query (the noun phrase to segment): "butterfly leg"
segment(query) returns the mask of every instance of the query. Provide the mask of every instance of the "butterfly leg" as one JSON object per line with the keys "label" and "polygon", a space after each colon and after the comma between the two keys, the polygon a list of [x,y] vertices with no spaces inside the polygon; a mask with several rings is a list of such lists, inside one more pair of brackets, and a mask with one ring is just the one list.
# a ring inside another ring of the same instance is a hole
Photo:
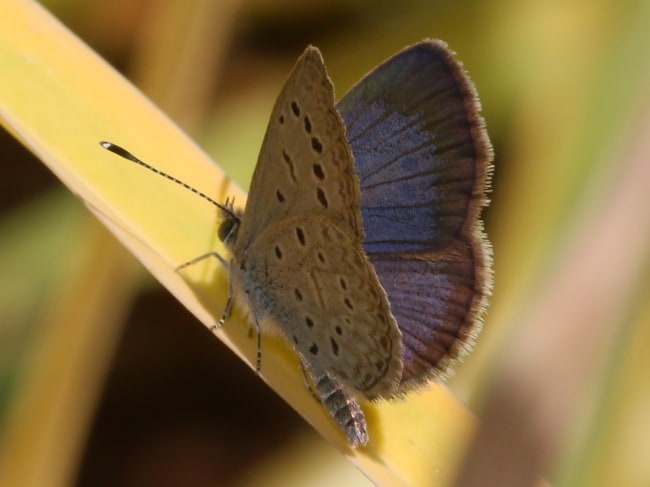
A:
{"label": "butterfly leg", "polygon": [[[187,267],[195,264],[209,257],[215,257],[228,271],[230,268],[230,262],[226,261],[223,257],[214,251],[203,254],[188,261],[176,267],[176,273]],[[227,301],[222,317],[209,329],[214,332],[224,324],[226,319],[230,316],[232,305],[232,284],[229,278],[229,285]]]}
{"label": "butterfly leg", "polygon": [[300,368],[304,386],[313,398],[318,402],[322,402],[320,398],[314,389],[311,382],[306,368],[302,360],[300,362]]}
{"label": "butterfly leg", "polygon": [[337,425],[345,434],[350,445],[354,448],[361,446],[365,446],[369,440],[366,421],[360,405],[355,399],[348,396],[339,384],[335,381],[324,371],[319,373],[312,371],[311,375],[321,402],[327,410]]}
{"label": "butterfly leg", "polygon": [[[221,317],[210,329],[213,332],[219,329],[230,315],[233,303],[232,277],[228,281],[228,295],[224,311]],[[197,263],[209,257],[215,257],[222,263],[225,268],[229,270],[232,263],[227,261],[216,252],[209,252],[193,259],[177,267],[176,271]],[[261,360],[262,356],[261,351],[261,330],[258,319],[253,313],[255,323],[255,327],[257,335],[257,347],[256,372],[260,374],[261,368]]]}
{"label": "butterfly leg", "polygon": [[218,322],[209,329],[214,332],[222,326],[223,326],[226,320],[230,315],[232,307],[233,300],[232,283],[232,279],[229,279],[228,288],[228,294],[226,304],[222,315]]}
{"label": "butterfly leg", "polygon": [[[260,374],[261,370],[262,360],[262,350],[261,343],[262,331],[255,310],[251,309],[250,310],[255,326],[255,332],[257,336],[257,345],[256,368],[256,373]],[[249,337],[252,337],[252,328],[249,321]]]}
{"label": "butterfly leg", "polygon": [[256,317],[255,320],[257,339],[257,347],[256,368],[256,372],[259,374],[261,371],[262,360],[261,339],[262,334],[260,326]]}

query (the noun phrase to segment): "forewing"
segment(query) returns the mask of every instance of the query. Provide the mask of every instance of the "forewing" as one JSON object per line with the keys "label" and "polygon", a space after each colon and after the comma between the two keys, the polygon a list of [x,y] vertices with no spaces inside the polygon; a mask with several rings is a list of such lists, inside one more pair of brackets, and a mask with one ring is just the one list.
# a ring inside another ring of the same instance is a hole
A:
{"label": "forewing", "polygon": [[359,193],[358,180],[354,172],[351,151],[345,135],[345,127],[340,116],[334,106],[333,86],[327,74],[320,52],[314,47],[309,47],[303,54],[290,74],[278,98],[272,113],[253,177],[237,243],[238,248],[246,248],[268,226],[296,215],[303,215],[318,211],[352,236],[361,240],[362,230],[359,208]]}

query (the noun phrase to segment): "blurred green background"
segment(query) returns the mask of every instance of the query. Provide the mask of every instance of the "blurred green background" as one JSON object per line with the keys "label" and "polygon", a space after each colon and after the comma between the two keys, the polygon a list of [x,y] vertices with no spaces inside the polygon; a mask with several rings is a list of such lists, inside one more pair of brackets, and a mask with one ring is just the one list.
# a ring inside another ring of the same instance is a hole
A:
{"label": "blurred green background", "polygon": [[[456,51],[476,85],[496,156],[491,207],[483,214],[495,254],[495,288],[491,307],[475,352],[460,367],[448,386],[479,416],[493,380],[522,324],[519,320],[562,255],[563,244],[606,203],[608,192],[626,170],[624,154],[635,149],[650,164],[650,145],[636,149],[650,121],[650,3],[646,1],[424,1],[319,0],[314,2],[245,0],[180,2],[57,0],[41,3],[145,92],[185,129],[242,187],[247,188],[274,99],[298,55],[311,43],[320,48],[339,95],[379,62],[409,44],[427,37],[443,39]],[[80,444],[69,465],[68,482],[75,485],[189,485],[245,485],[366,485],[368,481],[327,447],[307,425],[134,262],[124,259],[130,271],[115,307],[124,310],[106,346],[107,367],[95,380],[97,407],[81,425]],[[92,277],[92,252],[87,250],[101,234],[88,211],[46,168],[4,130],[0,134],[0,407],[0,436],[6,429],[27,373],[48,335],[48,318],[63,288],[85,268]],[[650,251],[637,261],[633,292],[626,294],[612,326],[583,396],[572,404],[571,420],[541,471],[555,485],[650,485],[650,389],[648,379]],[[597,281],[627,253],[624,248],[611,248],[611,256],[583,278]],[[630,228],[648,229],[647,215],[630,214]],[[573,348],[578,358],[583,351],[578,341]]]}

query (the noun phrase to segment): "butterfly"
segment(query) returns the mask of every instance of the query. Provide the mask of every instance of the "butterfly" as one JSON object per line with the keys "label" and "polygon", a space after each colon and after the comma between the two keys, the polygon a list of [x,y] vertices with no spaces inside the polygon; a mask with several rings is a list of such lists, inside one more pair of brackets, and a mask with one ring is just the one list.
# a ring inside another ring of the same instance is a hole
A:
{"label": "butterfly", "polygon": [[338,104],[320,52],[314,47],[308,47],[289,76],[274,106],[243,212],[225,211],[220,234],[232,254],[230,275],[235,301],[245,303],[256,321],[276,324],[298,353],[324,405],[354,447],[368,443],[367,425],[356,397],[388,399],[405,394],[446,373],[450,366],[473,345],[491,286],[491,252],[479,218],[489,180],[492,154],[473,85],[446,45],[439,41],[423,41],[398,53],[363,78]]}
{"label": "butterfly", "polygon": [[[219,256],[229,269],[229,296],[222,324],[234,302],[248,310],[257,328],[278,328],[298,354],[320,400],[352,447],[364,446],[370,441],[360,399],[390,399],[403,396],[444,375],[473,346],[492,286],[491,249],[480,219],[492,169],[492,153],[474,86],[448,47],[442,41],[426,40],[401,50],[361,79],[338,103],[319,49],[308,46],[289,75],[273,109],[243,211],[228,201],[224,206],[197,192],[220,208],[221,218],[218,234],[230,253],[229,261]],[[184,183],[149,166],[114,144],[102,142],[104,147],[188,187]]]}

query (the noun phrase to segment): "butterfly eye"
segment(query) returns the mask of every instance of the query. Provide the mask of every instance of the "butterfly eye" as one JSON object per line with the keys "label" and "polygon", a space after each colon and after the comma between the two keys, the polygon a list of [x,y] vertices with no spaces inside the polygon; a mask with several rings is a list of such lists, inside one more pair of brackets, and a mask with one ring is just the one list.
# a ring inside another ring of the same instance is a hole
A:
{"label": "butterfly eye", "polygon": [[233,216],[227,216],[225,220],[220,224],[218,231],[218,237],[221,242],[225,243],[235,237],[239,224],[239,219]]}

